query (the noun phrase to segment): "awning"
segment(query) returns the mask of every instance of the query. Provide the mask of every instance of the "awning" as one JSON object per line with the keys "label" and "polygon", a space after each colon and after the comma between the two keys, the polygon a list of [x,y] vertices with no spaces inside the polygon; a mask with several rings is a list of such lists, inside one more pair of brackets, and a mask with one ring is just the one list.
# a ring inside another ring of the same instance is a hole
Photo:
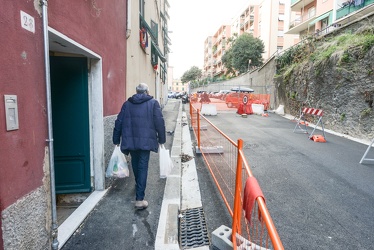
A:
{"label": "awning", "polygon": [[160,49],[157,44],[152,41],[151,44],[151,52],[154,51],[160,59],[162,62],[166,62],[166,58],[165,57],[160,50]]}
{"label": "awning", "polygon": [[320,21],[328,17],[329,17],[332,12],[333,11],[330,11],[318,17],[308,24],[309,26],[313,25],[319,21]]}

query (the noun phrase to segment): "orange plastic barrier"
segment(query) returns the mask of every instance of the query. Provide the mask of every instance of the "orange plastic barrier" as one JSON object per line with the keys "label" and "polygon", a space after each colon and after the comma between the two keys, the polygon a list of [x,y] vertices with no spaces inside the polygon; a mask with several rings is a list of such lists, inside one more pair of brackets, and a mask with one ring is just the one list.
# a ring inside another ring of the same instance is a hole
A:
{"label": "orange plastic barrier", "polygon": [[252,105],[250,104],[245,104],[241,103],[238,108],[237,113],[241,115],[244,114],[253,114]]}
{"label": "orange plastic barrier", "polygon": [[230,93],[226,95],[225,102],[228,108],[235,107],[236,109],[239,105],[239,104],[243,102],[243,98],[247,98],[249,104],[253,103],[258,104],[263,104],[264,106],[264,110],[268,110],[269,109],[270,101],[270,94],[262,94],[244,93],[241,92],[239,93],[234,92],[236,93]]}

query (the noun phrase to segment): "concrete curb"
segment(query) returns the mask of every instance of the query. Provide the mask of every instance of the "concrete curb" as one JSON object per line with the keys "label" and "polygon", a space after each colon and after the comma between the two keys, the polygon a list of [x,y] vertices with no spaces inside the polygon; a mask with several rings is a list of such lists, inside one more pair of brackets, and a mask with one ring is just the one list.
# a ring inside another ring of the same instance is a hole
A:
{"label": "concrete curb", "polygon": [[181,206],[181,210],[184,210],[194,208],[202,207],[201,197],[200,190],[194,157],[193,149],[188,122],[185,111],[183,112],[182,119],[182,140],[183,144],[182,151],[183,154],[193,158],[189,161],[182,163],[182,175]]}
{"label": "concrete curb", "polygon": [[182,105],[180,105],[176,126],[174,132],[174,137],[171,151],[171,155],[174,165],[171,174],[167,178],[164,193],[160,214],[159,222],[155,242],[155,249],[159,250],[163,249],[168,250],[180,249],[178,238],[179,229],[177,217],[178,218],[180,205],[181,171],[181,162],[182,140]]}
{"label": "concrete curb", "polygon": [[[188,119],[185,112],[182,112],[182,105],[180,105],[174,136],[171,152],[171,157],[174,163],[174,167],[171,174],[167,177],[162,204],[159,221],[155,244],[155,250],[180,250],[179,241],[179,226],[178,219],[180,210],[201,207],[202,205],[200,191],[193,150],[190,132],[188,124]],[[181,158],[182,155],[187,155],[193,157],[190,161],[182,163]],[[204,247],[193,248],[197,250],[209,250],[209,246],[202,246]]]}

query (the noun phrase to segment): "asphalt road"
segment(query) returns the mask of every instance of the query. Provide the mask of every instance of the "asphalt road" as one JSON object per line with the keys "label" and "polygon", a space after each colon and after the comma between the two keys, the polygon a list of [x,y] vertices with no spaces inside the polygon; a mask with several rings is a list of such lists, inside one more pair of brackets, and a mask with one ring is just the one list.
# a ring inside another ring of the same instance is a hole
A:
{"label": "asphalt road", "polygon": [[[374,165],[363,165],[358,163],[368,146],[337,136],[326,134],[327,143],[317,143],[309,140],[306,134],[292,133],[295,123],[273,113],[268,117],[253,115],[243,118],[235,114],[235,111],[219,111],[218,115],[208,117],[212,122],[232,139],[236,140],[240,138],[244,140],[246,157],[263,191],[268,207],[285,249],[333,249],[374,249]],[[146,199],[151,203],[147,210],[134,211],[134,182],[132,172],[128,178],[116,180],[106,195],[62,249],[66,250],[95,249],[153,249],[166,179],[160,179],[157,172],[158,160],[157,154],[152,153],[151,156]],[[222,224],[231,227],[231,220],[201,156],[195,156],[203,208],[209,235]],[[166,122],[166,131],[174,131],[180,102],[170,101],[163,111]],[[173,136],[168,135],[165,147],[171,148]],[[189,105],[183,105],[187,110]],[[374,158],[372,153],[369,158]]]}
{"label": "asphalt road", "polygon": [[[368,146],[339,136],[326,133],[326,143],[318,143],[308,139],[308,134],[292,133],[295,123],[276,114],[272,114],[268,117],[253,115],[243,118],[234,112],[221,112],[216,116],[210,116],[209,120],[225,133],[233,140],[243,139],[245,154],[253,172],[259,183],[265,196],[266,202],[285,249],[374,249],[374,165],[364,165],[358,163]],[[204,205],[204,201],[209,200],[209,194],[202,187],[202,196],[204,209],[208,211],[205,215],[215,228],[220,222],[211,218],[217,216]],[[317,129],[314,134],[322,134]],[[199,183],[202,178],[199,170]]]}

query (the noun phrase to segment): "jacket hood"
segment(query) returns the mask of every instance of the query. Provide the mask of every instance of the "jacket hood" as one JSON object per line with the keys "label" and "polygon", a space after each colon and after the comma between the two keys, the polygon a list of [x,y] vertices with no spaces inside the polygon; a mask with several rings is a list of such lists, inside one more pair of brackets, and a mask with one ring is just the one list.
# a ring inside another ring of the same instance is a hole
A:
{"label": "jacket hood", "polygon": [[133,96],[128,99],[128,101],[134,104],[140,104],[152,99],[154,97],[146,94],[134,94]]}

